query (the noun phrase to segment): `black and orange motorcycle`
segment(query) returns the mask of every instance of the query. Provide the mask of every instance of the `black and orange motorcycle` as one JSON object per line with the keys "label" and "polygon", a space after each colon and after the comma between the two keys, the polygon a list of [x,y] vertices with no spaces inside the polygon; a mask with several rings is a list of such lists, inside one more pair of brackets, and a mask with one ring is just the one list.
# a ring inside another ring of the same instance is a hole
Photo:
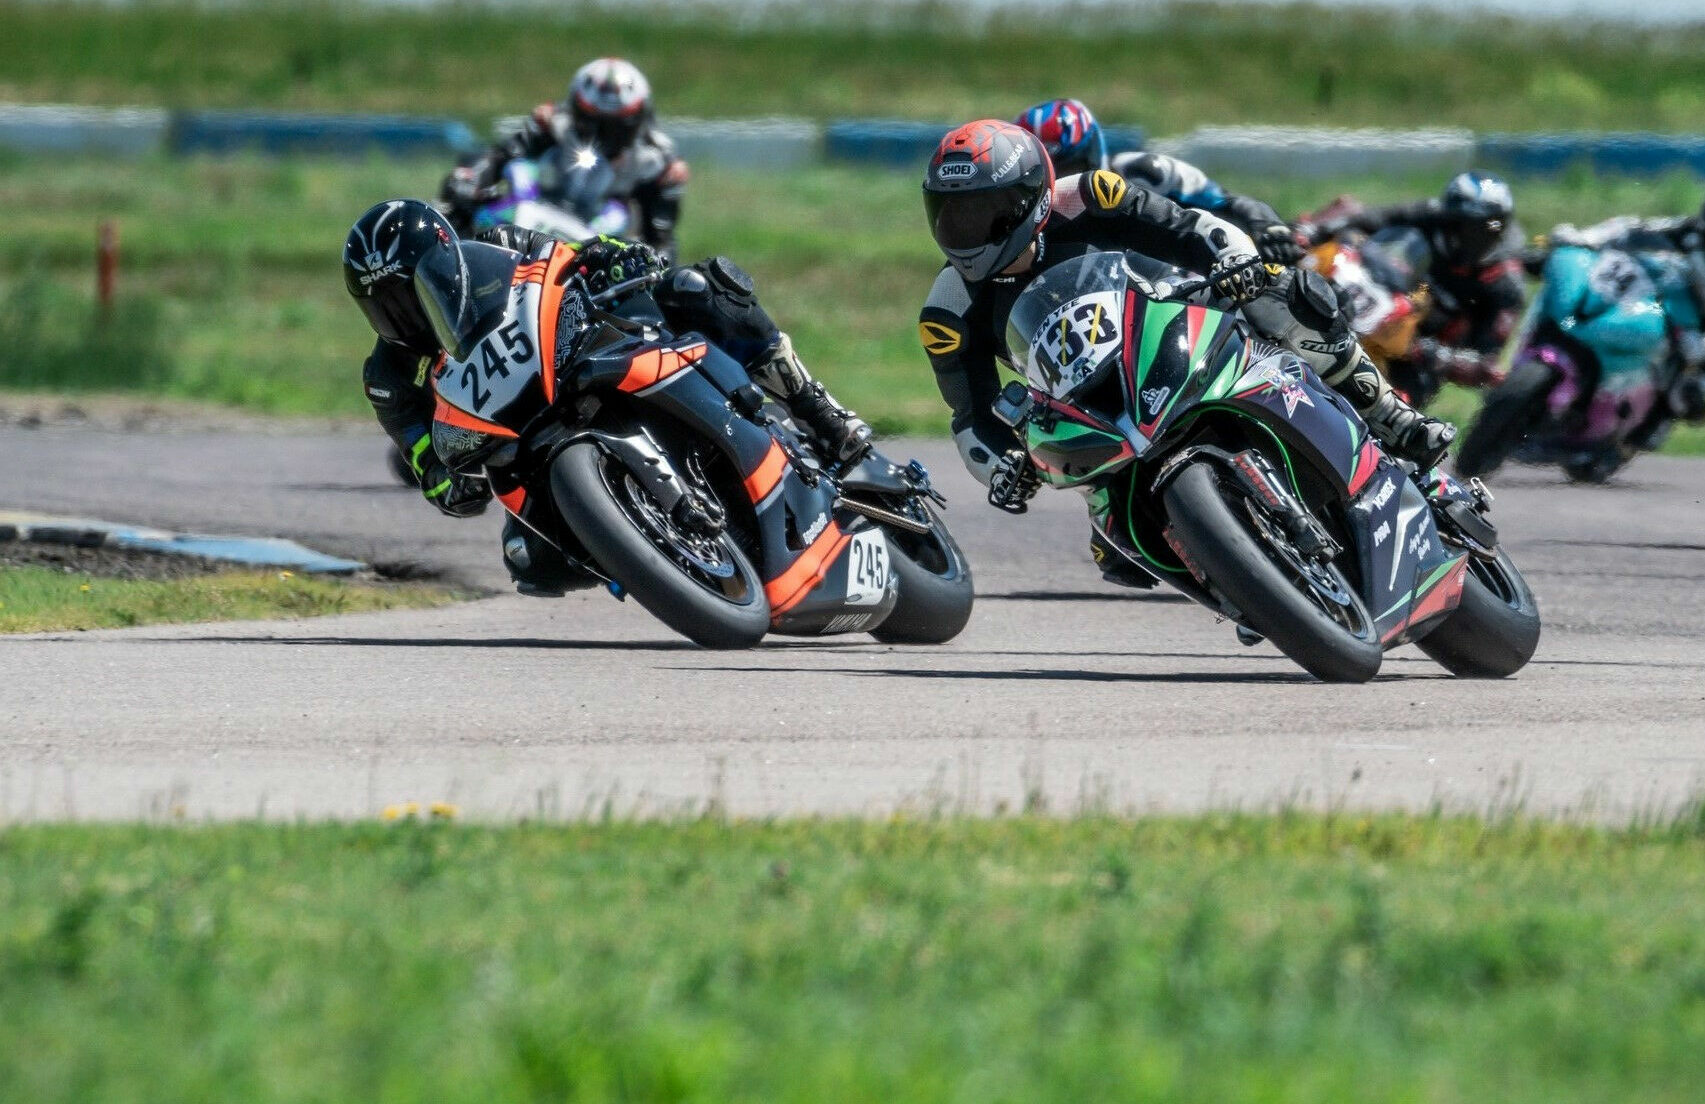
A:
{"label": "black and orange motorcycle", "polygon": [[944,502],[920,462],[894,465],[873,449],[851,465],[828,462],[732,358],[700,335],[671,333],[648,291],[660,275],[641,276],[593,294],[574,273],[567,246],[530,262],[497,247],[468,243],[423,260],[415,276],[422,301],[448,353],[435,370],[434,450],[455,471],[485,473],[506,509],[576,565],[605,579],[679,633],[708,648],[753,647],[768,633],[803,635],[867,632],[888,643],[943,643],[958,634],[970,618],[973,596],[970,567],[936,512]]}

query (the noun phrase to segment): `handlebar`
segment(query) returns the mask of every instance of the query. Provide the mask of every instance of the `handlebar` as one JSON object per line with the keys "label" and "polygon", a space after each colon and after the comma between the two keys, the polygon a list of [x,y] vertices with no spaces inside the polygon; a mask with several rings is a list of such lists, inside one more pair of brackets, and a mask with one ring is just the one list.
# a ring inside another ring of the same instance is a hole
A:
{"label": "handlebar", "polygon": [[1186,298],[1202,291],[1211,289],[1214,283],[1227,276],[1265,264],[1258,254],[1246,262],[1216,275],[1205,276],[1170,286],[1167,297]]}
{"label": "handlebar", "polygon": [[615,301],[634,292],[648,289],[662,281],[665,270],[659,269],[613,285],[593,295],[590,299],[594,305],[601,306]]}

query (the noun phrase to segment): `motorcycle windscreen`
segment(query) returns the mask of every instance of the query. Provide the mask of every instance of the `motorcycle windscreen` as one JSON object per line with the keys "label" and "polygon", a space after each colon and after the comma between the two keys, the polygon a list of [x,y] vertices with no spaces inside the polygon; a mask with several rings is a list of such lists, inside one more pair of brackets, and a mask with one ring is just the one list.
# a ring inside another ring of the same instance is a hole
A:
{"label": "motorcycle windscreen", "polygon": [[441,347],[452,360],[465,360],[471,350],[504,316],[509,285],[520,256],[512,251],[478,242],[438,244],[421,258],[414,275],[415,292]]}
{"label": "motorcycle windscreen", "polygon": [[1118,363],[1124,340],[1124,301],[1129,271],[1121,253],[1091,252],[1046,270],[1019,296],[1009,315],[1006,339],[1009,359],[1025,375],[1030,386],[1056,399],[1066,400],[1095,388]]}

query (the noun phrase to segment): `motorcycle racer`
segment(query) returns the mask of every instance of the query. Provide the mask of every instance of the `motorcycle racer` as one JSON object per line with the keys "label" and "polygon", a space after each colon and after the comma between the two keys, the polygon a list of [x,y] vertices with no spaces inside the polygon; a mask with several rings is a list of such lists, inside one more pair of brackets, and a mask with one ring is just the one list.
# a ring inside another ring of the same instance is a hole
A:
{"label": "motorcycle racer", "polygon": [[[1647,219],[1617,217],[1581,230],[1567,223],[1554,229],[1545,241],[1547,246],[1576,244],[1598,249],[1612,249],[1630,253],[1673,252],[1686,256],[1688,264],[1688,289],[1701,317],[1705,317],[1705,203],[1696,215]],[[1672,416],[1697,423],[1705,420],[1705,334],[1672,327],[1672,346],[1680,363],[1678,378],[1665,395]]]}
{"label": "motorcycle racer", "polygon": [[1302,228],[1312,245],[1322,243],[1351,230],[1370,235],[1388,227],[1411,227],[1425,234],[1432,252],[1428,279],[1433,304],[1413,354],[1420,369],[1470,385],[1495,382],[1491,362],[1515,327],[1527,299],[1522,259],[1523,233],[1514,221],[1514,205],[1510,187],[1500,178],[1480,172],[1462,172],[1452,177],[1439,197],[1399,205],[1352,210]]}
{"label": "motorcycle racer", "polygon": [[[1241,308],[1246,319],[1261,335],[1298,353],[1325,381],[1346,396],[1391,453],[1432,467],[1454,437],[1454,427],[1416,412],[1399,398],[1355,341],[1328,283],[1316,273],[1259,263],[1254,244],[1242,230],[1206,211],[1185,209],[1104,169],[1058,179],[1041,140],[1022,127],[995,120],[979,120],[960,127],[943,138],[927,168],[922,190],[931,233],[947,258],[920,312],[920,335],[943,397],[951,409],[954,438],[966,467],[989,488],[990,503],[1011,512],[1024,512],[1041,479],[1016,433],[994,416],[992,405],[1001,387],[996,362],[1009,359],[1004,333],[1016,297],[1047,267],[1093,250],[1129,250],[1209,275],[1216,294]],[[1153,577],[1092,540],[1092,550],[1110,581],[1151,587]]]}
{"label": "motorcycle racer", "polygon": [[623,59],[605,57],[586,63],[574,74],[564,101],[538,105],[519,130],[494,145],[471,164],[454,170],[443,182],[442,198],[457,208],[471,208],[500,177],[506,163],[517,158],[536,159],[549,155],[572,160],[586,151],[595,151],[613,170],[610,197],[633,200],[638,208],[638,238],[671,261],[675,252],[675,233],[689,172],[687,163],[678,156],[674,142],[655,126],[651,85],[637,67]]}
{"label": "motorcycle racer", "polygon": [[1208,211],[1246,232],[1254,241],[1262,259],[1277,264],[1295,264],[1304,253],[1295,233],[1270,205],[1248,196],[1228,192],[1194,165],[1180,159],[1148,151],[1126,151],[1109,157],[1104,131],[1088,107],[1076,99],[1056,99],[1031,106],[1014,121],[1038,137],[1051,158],[1058,177],[1108,168],[1134,185],[1156,192],[1182,207]]}
{"label": "motorcycle racer", "polygon": [[[345,241],[343,264],[346,288],[378,337],[363,367],[364,390],[379,422],[412,467],[427,499],[448,516],[469,517],[483,512],[493,494],[484,478],[450,472],[432,449],[431,428],[436,400],[430,375],[446,351],[431,312],[438,309],[416,287],[416,272],[425,260],[440,267],[448,263],[468,270],[506,250],[537,261],[559,249],[572,250],[574,270],[593,292],[666,266],[651,247],[606,238],[570,244],[514,226],[498,226],[464,242],[432,204],[403,198],[376,204],[357,220]],[[795,418],[819,439],[827,455],[846,461],[867,448],[872,432],[864,421],[839,405],[798,359],[788,335],[779,330],[758,302],[751,277],[724,256],[689,265],[669,267],[651,294],[666,323],[681,332],[698,331],[742,364],[755,383],[786,405]],[[504,558],[522,593],[548,595],[596,581],[575,576],[553,549],[510,516],[503,531]],[[469,295],[477,299],[484,289],[475,285]]]}

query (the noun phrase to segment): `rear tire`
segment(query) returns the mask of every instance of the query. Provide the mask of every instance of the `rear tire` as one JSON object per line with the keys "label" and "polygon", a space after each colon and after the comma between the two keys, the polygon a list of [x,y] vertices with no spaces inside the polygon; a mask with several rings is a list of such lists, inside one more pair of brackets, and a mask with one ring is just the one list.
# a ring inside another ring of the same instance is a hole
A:
{"label": "rear tire", "polygon": [[1546,400],[1555,382],[1554,369],[1538,361],[1525,361],[1514,368],[1504,383],[1488,394],[1480,412],[1457,451],[1455,470],[1464,479],[1491,474],[1502,465],[1544,414]]}
{"label": "rear tire", "polygon": [[898,600],[896,606],[871,635],[880,642],[906,644],[942,644],[956,637],[969,621],[975,599],[970,567],[959,547],[939,519],[926,509],[933,527],[929,536],[885,530],[893,570],[898,577]]}
{"label": "rear tire", "polygon": [[1417,642],[1417,647],[1457,677],[1493,679],[1507,677],[1523,668],[1535,652],[1542,627],[1535,597],[1507,554],[1501,548],[1495,561],[1489,562],[1471,557],[1460,606]]}
{"label": "rear tire", "polygon": [[726,532],[715,543],[734,568],[726,588],[733,594],[715,592],[692,576],[647,534],[619,500],[610,475],[626,469],[591,441],[572,444],[553,460],[550,476],[552,496],[568,527],[587,549],[597,564],[660,621],[702,646],[719,649],[740,649],[755,646],[769,630],[771,609],[758,572]]}
{"label": "rear tire", "polygon": [[1163,498],[1176,538],[1213,586],[1241,612],[1248,627],[1261,634],[1311,674],[1327,682],[1362,683],[1374,677],[1381,665],[1384,653],[1372,620],[1360,598],[1346,587],[1350,604],[1346,613],[1362,627],[1356,633],[1332,617],[1276,564],[1266,548],[1225,498],[1218,469],[1207,463],[1189,463],[1167,487]]}

